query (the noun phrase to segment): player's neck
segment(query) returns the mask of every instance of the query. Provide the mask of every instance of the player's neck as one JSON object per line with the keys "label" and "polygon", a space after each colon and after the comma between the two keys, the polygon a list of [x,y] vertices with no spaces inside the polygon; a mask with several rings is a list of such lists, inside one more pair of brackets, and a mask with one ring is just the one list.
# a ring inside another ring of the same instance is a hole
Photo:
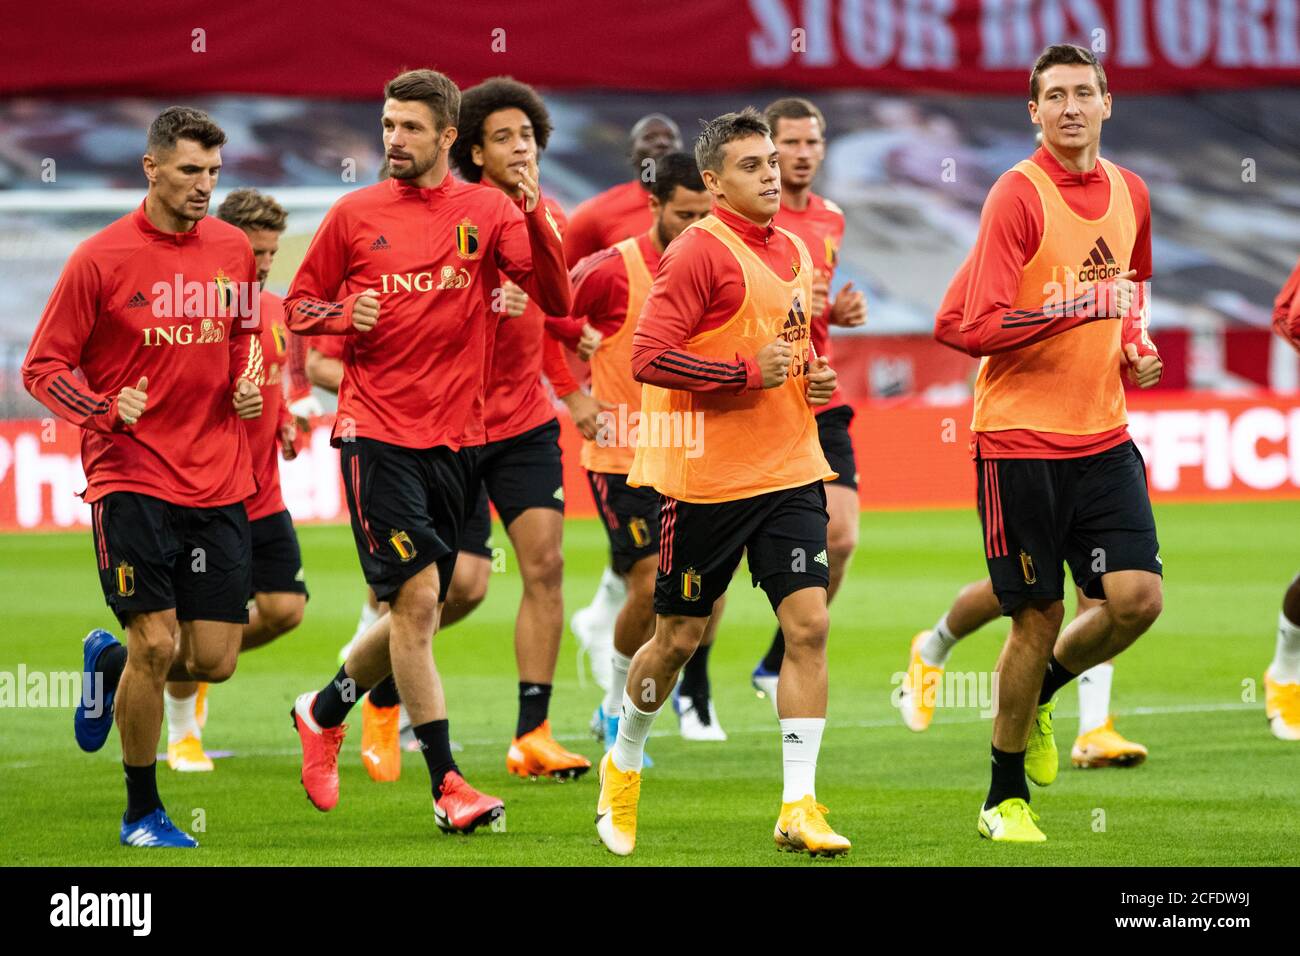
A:
{"label": "player's neck", "polygon": [[1079,149],[1066,151],[1059,149],[1044,139],[1043,146],[1060,164],[1067,171],[1077,173],[1089,173],[1096,167],[1099,155],[1099,142],[1095,142]]}
{"label": "player's neck", "polygon": [[810,184],[800,187],[793,187],[782,183],[782,206],[796,212],[802,212],[806,210],[810,202],[812,193]]}
{"label": "player's neck", "polygon": [[665,250],[666,246],[662,240],[658,224],[656,223],[647,234],[649,242],[658,254],[662,254]]}
{"label": "player's neck", "polygon": [[514,201],[518,201],[524,197],[523,191],[516,186],[512,187],[502,183],[496,180],[485,170],[482,175],[482,184],[492,186],[502,191]]}
{"label": "player's neck", "polygon": [[177,216],[165,206],[152,190],[147,193],[144,205],[145,214],[150,223],[158,230],[165,233],[188,233],[196,226],[196,221],[182,218]]}
{"label": "player's neck", "polygon": [[442,151],[439,155],[437,161],[424,173],[414,179],[407,181],[411,186],[422,189],[432,189],[440,187],[449,173],[448,155],[446,151]]}
{"label": "player's neck", "polygon": [[769,216],[761,219],[748,215],[738,210],[723,198],[717,198],[716,205],[726,210],[733,215],[752,223],[761,228],[766,228],[772,224],[773,218]]}

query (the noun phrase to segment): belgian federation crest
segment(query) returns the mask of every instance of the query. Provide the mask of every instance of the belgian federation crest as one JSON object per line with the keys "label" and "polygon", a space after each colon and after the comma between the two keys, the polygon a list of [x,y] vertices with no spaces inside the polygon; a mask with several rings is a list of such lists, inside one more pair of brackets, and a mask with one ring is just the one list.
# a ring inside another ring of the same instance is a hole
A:
{"label": "belgian federation crest", "polygon": [[478,228],[467,217],[455,227],[455,241],[457,254],[460,258],[470,260],[481,258],[481,249]]}
{"label": "belgian federation crest", "polygon": [[1022,569],[1022,573],[1025,583],[1030,585],[1035,584],[1037,580],[1036,571],[1032,556],[1021,549],[1019,556]]}
{"label": "belgian federation crest", "polygon": [[638,548],[644,548],[650,539],[648,523],[644,517],[637,516],[630,519],[628,523],[628,529],[633,541],[634,546]]}
{"label": "belgian federation crest", "polygon": [[684,600],[689,601],[698,601],[702,594],[702,577],[692,566],[681,573],[681,593]]}
{"label": "belgian federation crest", "polygon": [[416,558],[417,551],[407,532],[394,529],[390,532],[389,543],[403,564]]}
{"label": "belgian federation crest", "polygon": [[128,597],[133,596],[135,588],[134,575],[134,569],[128,562],[122,561],[115,570],[115,579],[116,589],[119,596]]}

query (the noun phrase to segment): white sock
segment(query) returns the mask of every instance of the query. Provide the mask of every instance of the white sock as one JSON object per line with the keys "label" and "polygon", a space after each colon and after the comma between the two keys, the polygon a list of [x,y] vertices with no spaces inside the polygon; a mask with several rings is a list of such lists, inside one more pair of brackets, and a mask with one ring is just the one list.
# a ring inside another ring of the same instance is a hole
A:
{"label": "white sock", "polygon": [[595,591],[595,597],[591,598],[591,611],[603,622],[610,621],[610,627],[614,627],[614,619],[619,616],[619,612],[623,607],[624,602],[628,600],[628,583],[614,573],[614,568],[606,567],[601,575],[601,584]]}
{"label": "white sock", "polygon": [[624,690],[616,740],[611,752],[611,758],[616,768],[625,772],[634,770],[639,772],[643,767],[644,748],[657,712],[645,712],[638,709]]}
{"label": "white sock", "polygon": [[1083,734],[1102,726],[1110,715],[1110,696],[1114,666],[1108,662],[1095,666],[1080,674],[1077,679],[1080,715],[1078,735]]}
{"label": "white sock", "polygon": [[1280,613],[1279,618],[1277,642],[1275,654],[1271,667],[1271,675],[1274,680],[1283,683],[1300,682],[1300,628],[1288,620],[1285,615]]}
{"label": "white sock", "polygon": [[612,669],[612,678],[602,705],[605,715],[616,713],[621,705],[627,681],[627,677],[632,658],[622,654],[615,649],[611,649]]}
{"label": "white sock", "polygon": [[357,634],[360,635],[378,620],[379,614],[378,609],[370,606],[369,602],[365,601],[362,606],[358,621]]}
{"label": "white sock", "polygon": [[782,718],[780,722],[782,742],[784,777],[783,803],[795,802],[808,795],[815,797],[815,781],[817,760],[826,718]]}
{"label": "white sock", "polygon": [[921,644],[919,650],[922,660],[930,666],[941,667],[945,666],[948,656],[959,639],[953,636],[948,626],[946,612],[934,626],[929,635]]}
{"label": "white sock", "polygon": [[165,689],[164,694],[165,713],[168,727],[168,745],[177,743],[190,735],[201,737],[196,715],[197,692],[186,698],[177,698]]}

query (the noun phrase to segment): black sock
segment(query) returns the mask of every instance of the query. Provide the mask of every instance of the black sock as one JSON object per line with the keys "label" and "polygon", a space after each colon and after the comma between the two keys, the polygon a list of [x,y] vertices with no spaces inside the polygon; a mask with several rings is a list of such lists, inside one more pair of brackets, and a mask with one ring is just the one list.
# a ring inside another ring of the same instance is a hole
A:
{"label": "black sock", "polygon": [[105,693],[113,692],[118,685],[127,660],[127,647],[120,645],[112,645],[101,652],[96,663],[96,670],[103,675],[104,685],[103,689]]}
{"label": "black sock", "polygon": [[548,684],[520,682],[518,686],[519,690],[519,705],[516,738],[521,737],[540,726],[548,717],[549,703],[552,691],[552,685]]}
{"label": "black sock", "polygon": [[1007,799],[1019,797],[1029,802],[1030,794],[1024,770],[1025,752],[1010,753],[1001,751],[992,746],[991,777],[991,784],[984,808],[989,809]]}
{"label": "black sock", "polygon": [[762,662],[763,668],[774,673],[779,673],[784,658],[785,646],[783,631],[778,626],[771,644]]}
{"label": "black sock", "polygon": [[428,768],[433,793],[435,800],[441,796],[440,789],[446,774],[452,771],[460,772],[451,754],[448,719],[433,721],[413,727],[413,732],[419,743]]}
{"label": "black sock", "polygon": [[1074,679],[1077,675],[1067,670],[1053,654],[1049,662],[1044,678],[1038,701],[1040,705],[1049,702],[1058,690]]}
{"label": "black sock", "polygon": [[359,685],[347,675],[344,666],[340,668],[335,678],[320,691],[313,702],[311,710],[313,719],[323,728],[332,728],[341,725],[347,714],[357,701],[368,690]]}
{"label": "black sock", "polygon": [[708,702],[711,690],[708,672],[708,658],[712,645],[700,645],[683,668],[681,686],[681,695],[690,697],[700,714],[707,720]]}
{"label": "black sock", "polygon": [[156,762],[152,762],[146,766],[131,766],[123,762],[127,795],[127,807],[123,822],[132,823],[162,807],[156,784]]}
{"label": "black sock", "polygon": [[401,701],[394,676],[390,674],[369,691],[370,703],[373,707],[390,708],[399,705]]}

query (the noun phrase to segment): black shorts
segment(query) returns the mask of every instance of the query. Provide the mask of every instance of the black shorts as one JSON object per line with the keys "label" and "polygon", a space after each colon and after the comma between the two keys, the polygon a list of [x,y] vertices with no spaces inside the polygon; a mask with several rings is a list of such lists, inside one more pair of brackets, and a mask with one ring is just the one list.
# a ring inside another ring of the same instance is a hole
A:
{"label": "black shorts", "polygon": [[251,593],[289,593],[308,594],[298,540],[288,509],[250,522],[252,555],[252,576]]}
{"label": "black shorts", "polygon": [[492,555],[491,536],[492,531],[490,506],[486,488],[480,483],[479,492],[465,525],[459,550],[465,552],[490,559]]}
{"label": "black shorts", "polygon": [[438,565],[440,584],[439,600],[445,600],[471,501],[478,448],[463,448],[457,452],[443,446],[426,449],[412,449],[360,437],[341,443],[341,467],[353,532],[364,576],[379,601],[392,601],[403,583],[433,563]]}
{"label": "black shorts", "polygon": [[815,416],[821,448],[830,466],[838,475],[830,484],[842,485],[856,491],[858,487],[858,470],[855,453],[849,428],[855,414],[851,406],[841,405]]}
{"label": "black shorts", "polygon": [[488,443],[481,450],[478,473],[497,512],[506,528],[525,510],[538,507],[564,511],[563,470],[559,443],[560,429],[558,420],[553,420],[516,436]]}
{"label": "black shorts", "polygon": [[1136,446],[1130,441],[1103,452],[1077,459],[977,459],[977,494],[989,573],[1004,614],[1008,616],[1028,600],[1064,600],[1063,562],[1068,563],[1073,579],[1089,598],[1104,599],[1101,576],[1112,571],[1141,570],[1163,574],[1155,524],[1148,493],[1144,462]]}
{"label": "black shorts", "polygon": [[247,602],[251,586],[251,536],[243,502],[212,508],[185,507],[137,492],[113,491],[92,504],[93,537],[100,579],[107,603],[125,628],[131,615],[175,608],[178,621],[210,621],[248,623]]}
{"label": "black shorts", "polygon": [[747,557],[753,585],[763,587],[775,611],[787,595],[807,587],[829,587],[826,496],[822,480],[806,485],[729,502],[702,504],[661,497],[659,567],[653,608],[657,614],[703,617],[711,614],[713,602],[725,592],[744,551]]}
{"label": "black shorts", "polygon": [[660,538],[660,496],[653,488],[628,486],[626,474],[587,472],[588,482],[610,544],[611,566],[616,573],[626,574],[638,561],[657,554]]}

